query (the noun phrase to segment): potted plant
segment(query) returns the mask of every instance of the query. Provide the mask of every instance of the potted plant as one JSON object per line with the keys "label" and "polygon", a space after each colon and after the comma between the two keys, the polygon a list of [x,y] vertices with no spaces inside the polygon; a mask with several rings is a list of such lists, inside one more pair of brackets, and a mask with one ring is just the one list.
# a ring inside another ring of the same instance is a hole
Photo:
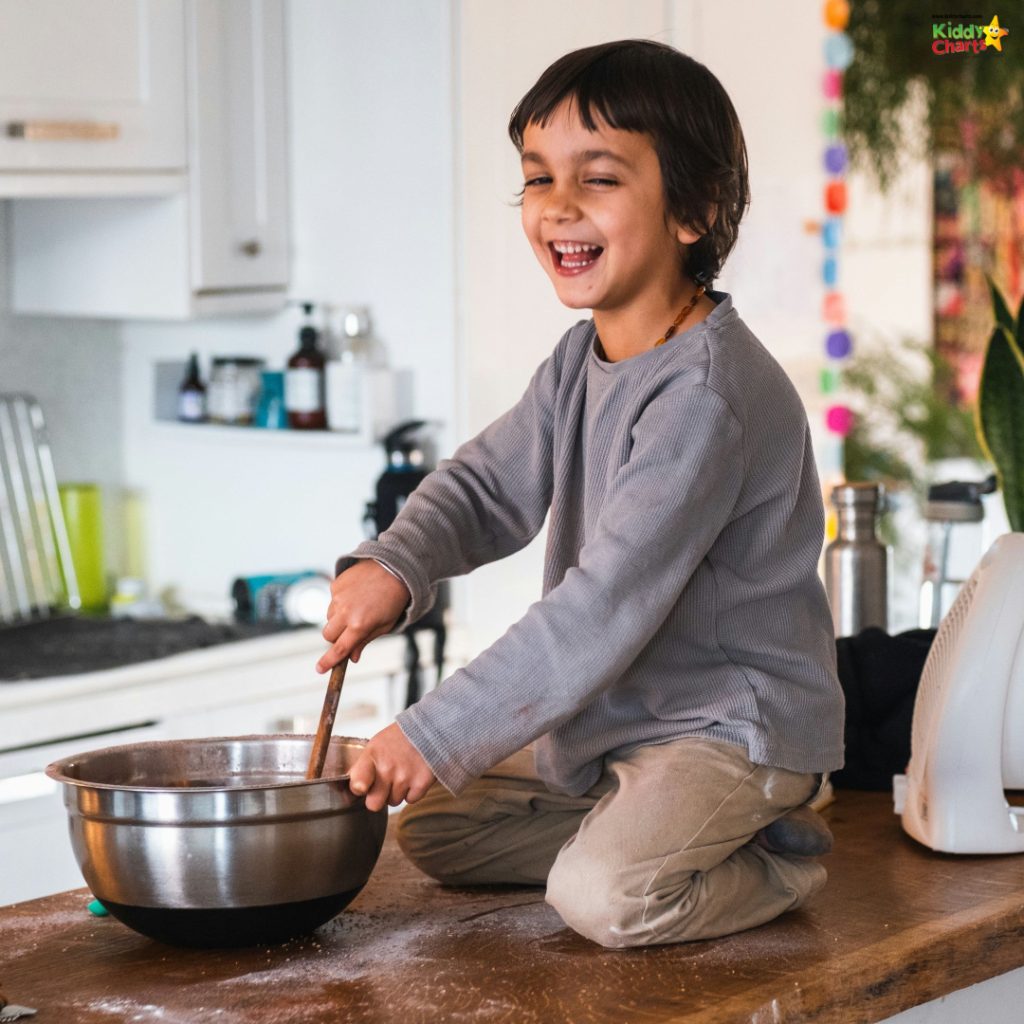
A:
{"label": "potted plant", "polygon": [[988,283],[993,304],[995,323],[987,345],[974,412],[977,437],[985,456],[994,465],[1011,529],[1015,532],[1024,532],[1024,299],[1015,318],[1002,294],[990,277]]}
{"label": "potted plant", "polygon": [[[933,23],[946,21],[949,16],[930,13],[936,9],[917,0],[858,0],[850,5],[850,16],[846,31],[853,45],[853,59],[843,76],[843,134],[854,166],[873,170],[884,192],[894,178],[902,155],[929,156],[938,151],[967,149],[971,153],[977,173],[993,183],[1010,182],[1020,165],[1020,154],[1024,139],[1024,62],[1007,47],[1007,53],[950,57],[936,56],[931,47]],[[910,132],[907,115],[912,115],[914,130]]]}
{"label": "potted plant", "polygon": [[[844,476],[849,480],[883,482],[890,496],[890,508],[901,492],[910,499],[917,520],[922,517],[933,465],[947,459],[985,459],[976,435],[971,409],[959,407],[948,400],[956,373],[946,358],[926,342],[907,337],[896,347],[892,343],[864,345],[842,369],[843,385],[855,414],[854,425],[844,442]],[[893,516],[883,516],[878,533],[882,542],[897,547],[904,542]]]}

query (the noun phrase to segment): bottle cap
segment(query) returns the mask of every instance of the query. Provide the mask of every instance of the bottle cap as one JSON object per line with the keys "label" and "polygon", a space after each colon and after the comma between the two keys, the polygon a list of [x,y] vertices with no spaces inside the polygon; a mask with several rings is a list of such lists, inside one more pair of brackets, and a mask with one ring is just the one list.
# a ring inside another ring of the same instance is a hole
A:
{"label": "bottle cap", "polygon": [[925,518],[929,521],[976,522],[984,519],[984,508],[980,495],[994,492],[997,488],[997,476],[993,474],[980,482],[950,481],[929,486],[927,496],[928,500],[925,509]]}
{"label": "bottle cap", "polygon": [[831,493],[831,501],[837,507],[884,507],[886,503],[885,485],[877,482],[849,482],[834,486]]}

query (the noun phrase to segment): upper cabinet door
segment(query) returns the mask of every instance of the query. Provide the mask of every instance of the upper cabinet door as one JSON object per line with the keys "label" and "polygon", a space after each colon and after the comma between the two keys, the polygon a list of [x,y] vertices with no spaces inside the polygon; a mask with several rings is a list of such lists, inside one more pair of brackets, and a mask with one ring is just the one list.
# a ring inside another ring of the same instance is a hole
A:
{"label": "upper cabinet door", "polygon": [[190,0],[188,26],[190,162],[192,287],[197,294],[214,293],[228,289],[283,286],[289,280],[284,12],[282,0]]}
{"label": "upper cabinet door", "polygon": [[66,0],[0,0],[0,171],[156,171],[182,169],[186,163],[185,77],[184,66],[185,20],[182,0],[93,0],[71,3]]}

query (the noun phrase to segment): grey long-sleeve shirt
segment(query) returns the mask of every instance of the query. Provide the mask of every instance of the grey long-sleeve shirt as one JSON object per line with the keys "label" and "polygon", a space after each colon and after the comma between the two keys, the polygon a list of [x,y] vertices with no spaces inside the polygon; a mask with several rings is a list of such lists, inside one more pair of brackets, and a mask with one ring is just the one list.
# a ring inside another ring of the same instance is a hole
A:
{"label": "grey long-sleeve shirt", "polygon": [[445,787],[456,793],[497,762],[536,738],[536,769],[549,788],[579,795],[596,782],[607,752],[697,735],[744,746],[753,762],[804,772],[830,771],[842,765],[843,705],[830,612],[816,568],[823,539],[823,507],[805,411],[786,373],[739,317],[727,293],[710,292],[718,305],[704,321],[658,348],[613,364],[601,358],[593,320],[577,322],[538,369],[520,401],[425,478],[387,531],[338,561],[339,573],[359,558],[378,558],[404,580],[413,598],[399,629],[429,609],[436,583],[521,549],[539,532],[550,508],[542,597],[490,647],[397,717],[399,725]]}

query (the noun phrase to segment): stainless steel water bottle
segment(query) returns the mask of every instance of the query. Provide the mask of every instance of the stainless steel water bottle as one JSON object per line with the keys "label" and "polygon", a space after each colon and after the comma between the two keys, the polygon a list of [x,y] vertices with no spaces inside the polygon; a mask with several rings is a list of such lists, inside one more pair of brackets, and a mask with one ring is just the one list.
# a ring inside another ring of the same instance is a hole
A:
{"label": "stainless steel water bottle", "polygon": [[837,514],[838,528],[836,539],[827,546],[825,553],[826,589],[831,608],[836,637],[851,636],[870,626],[888,630],[888,549],[876,538],[877,519],[886,507],[884,485],[877,483],[846,483],[834,487],[830,498]]}

